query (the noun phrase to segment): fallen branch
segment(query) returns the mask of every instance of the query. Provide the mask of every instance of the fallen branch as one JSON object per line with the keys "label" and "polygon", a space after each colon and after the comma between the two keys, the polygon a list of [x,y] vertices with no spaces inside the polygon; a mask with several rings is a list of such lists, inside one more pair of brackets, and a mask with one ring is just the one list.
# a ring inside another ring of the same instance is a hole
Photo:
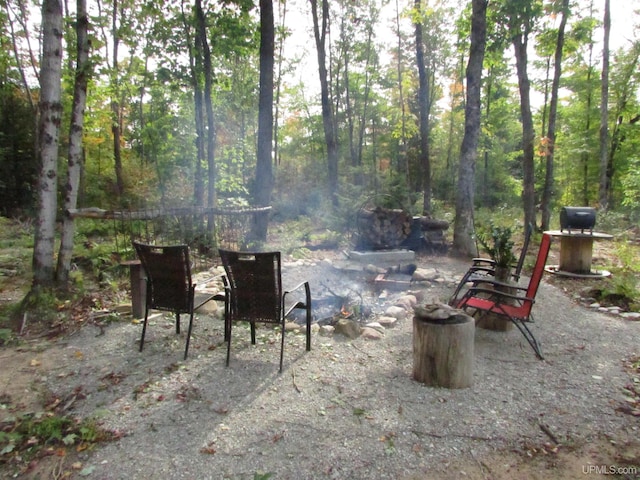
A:
{"label": "fallen branch", "polygon": [[542,431],[557,445],[561,444],[560,443],[547,425],[540,423],[539,422],[539,426]]}

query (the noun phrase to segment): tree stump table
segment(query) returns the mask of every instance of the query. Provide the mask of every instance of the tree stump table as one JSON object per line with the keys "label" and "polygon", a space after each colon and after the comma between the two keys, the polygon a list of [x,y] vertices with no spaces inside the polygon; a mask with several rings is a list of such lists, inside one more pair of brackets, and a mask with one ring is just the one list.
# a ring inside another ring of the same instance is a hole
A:
{"label": "tree stump table", "polygon": [[418,381],[430,386],[436,386],[455,389],[471,387],[473,381],[474,340],[475,328],[474,319],[463,312],[444,304],[432,304],[415,308],[413,322],[413,378]]}

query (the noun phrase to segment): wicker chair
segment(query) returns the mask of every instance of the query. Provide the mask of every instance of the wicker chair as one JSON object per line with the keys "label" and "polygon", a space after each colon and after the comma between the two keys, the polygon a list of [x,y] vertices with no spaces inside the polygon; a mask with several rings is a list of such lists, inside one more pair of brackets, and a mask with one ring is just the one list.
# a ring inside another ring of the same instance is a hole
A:
{"label": "wicker chair", "polygon": [[150,309],[169,311],[176,314],[176,334],[180,334],[180,315],[184,313],[190,315],[184,358],[187,358],[195,310],[211,300],[225,301],[225,294],[197,293],[195,284],[192,280],[189,250],[186,245],[162,246],[155,246],[133,241],[133,245],[144,270],[147,284],[144,321],[139,350],[142,351],[148,322],[148,314]]}
{"label": "wicker chair", "polygon": [[[285,318],[295,309],[304,309],[306,316],[306,351],[311,350],[311,299],[309,283],[304,281],[291,290],[284,291],[282,287],[281,258],[280,252],[238,252],[220,249],[219,251],[226,274],[227,300],[225,308],[227,340],[227,350],[226,365],[229,365],[232,331],[233,324],[238,321],[250,322],[251,329],[251,343],[255,345],[255,323],[262,323],[280,325],[281,333],[280,371],[282,373],[285,329]],[[298,289],[304,289],[304,301],[297,301],[291,305],[286,305],[287,296]]]}

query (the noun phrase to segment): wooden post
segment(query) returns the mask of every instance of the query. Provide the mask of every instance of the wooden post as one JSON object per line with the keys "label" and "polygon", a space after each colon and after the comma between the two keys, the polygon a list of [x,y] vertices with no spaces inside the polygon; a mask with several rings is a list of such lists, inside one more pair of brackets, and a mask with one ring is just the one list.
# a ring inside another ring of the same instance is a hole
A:
{"label": "wooden post", "polygon": [[436,386],[455,389],[471,387],[473,380],[474,339],[475,330],[474,319],[461,311],[443,304],[434,304],[414,308],[415,314],[413,321],[413,378],[418,381],[430,386]]}
{"label": "wooden post", "polygon": [[132,314],[133,318],[144,318],[146,301],[146,277],[140,261],[138,260],[132,260],[123,262],[121,264],[129,267],[132,308]]}

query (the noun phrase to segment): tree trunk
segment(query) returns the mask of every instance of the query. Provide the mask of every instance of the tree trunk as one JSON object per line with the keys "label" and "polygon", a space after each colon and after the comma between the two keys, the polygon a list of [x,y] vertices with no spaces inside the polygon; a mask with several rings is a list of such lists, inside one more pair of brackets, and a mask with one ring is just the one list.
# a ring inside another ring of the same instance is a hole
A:
{"label": "tree trunk", "polygon": [[[71,121],[69,137],[69,148],[67,182],[64,192],[64,208],[65,212],[76,208],[80,178],[82,169],[83,150],[82,143],[83,137],[84,113],[86,102],[89,71],[89,51],[88,28],[89,21],[86,9],[86,0],[77,0],[77,19],[76,23],[77,41],[77,58]],[[64,285],[68,282],[72,256],[75,227],[74,221],[70,216],[65,214],[63,220],[61,239],[56,273],[58,283]]]}
{"label": "tree trunk", "polygon": [[428,385],[449,388],[466,388],[472,386],[473,382],[474,339],[475,329],[473,318],[446,305],[433,304],[416,309],[416,314],[413,319],[413,379]]}
{"label": "tree trunk", "polygon": [[114,168],[116,180],[116,193],[119,198],[124,192],[124,184],[121,151],[121,125],[122,123],[120,105],[119,78],[118,64],[119,38],[117,25],[118,17],[118,1],[114,0],[113,6],[112,19],[113,56],[112,89],[112,98],[111,102],[112,118],[113,153],[114,157]]}
{"label": "tree trunk", "polygon": [[429,88],[425,65],[424,57],[423,36],[421,16],[421,0],[414,0],[414,6],[418,20],[415,24],[416,60],[419,80],[418,98],[419,114],[420,144],[420,163],[422,168],[423,208],[423,215],[429,215],[431,210],[431,176],[429,154]]}
{"label": "tree trunk", "polygon": [[57,166],[59,142],[59,129],[62,110],[61,99],[61,74],[63,22],[62,15],[62,3],[58,0],[43,0],[42,7],[43,51],[40,78],[40,119],[39,123],[40,157],[40,171],[38,183],[38,210],[35,231],[33,262],[33,287],[49,286],[53,283],[54,273],[54,257],[55,227],[57,204]]}
{"label": "tree trunk", "polygon": [[328,180],[328,188],[331,201],[333,205],[337,205],[338,167],[338,141],[333,108],[330,97],[328,75],[326,63],[326,35],[328,31],[329,13],[329,1],[322,1],[322,25],[319,24],[318,11],[318,0],[310,0],[313,20],[314,35],[317,51],[319,75],[321,87],[321,102],[324,133],[327,150]]}
{"label": "tree trunk", "polygon": [[397,67],[398,93],[401,112],[401,130],[399,142],[399,147],[398,169],[401,174],[403,174],[408,181],[409,175],[409,171],[407,155],[407,130],[406,107],[404,98],[403,81],[403,66],[402,43],[402,38],[400,26],[400,9],[398,0],[395,0],[395,24],[397,39]]}
{"label": "tree trunk", "polygon": [[548,143],[545,157],[546,159],[545,180],[542,198],[542,213],[541,226],[543,231],[550,229],[551,206],[554,192],[554,164],[555,136],[557,114],[558,96],[562,65],[562,59],[564,43],[564,34],[568,15],[569,17],[569,0],[563,0],[562,7],[562,17],[558,32],[555,54],[554,65],[554,74],[551,91],[551,95],[547,136]]}
{"label": "tree trunk", "polygon": [[[204,105],[206,113],[207,126],[206,135],[208,178],[207,191],[207,205],[211,207],[215,207],[217,203],[215,183],[216,183],[216,171],[215,156],[216,134],[212,98],[212,74],[211,53],[207,39],[205,14],[202,9],[202,4],[201,0],[196,0],[195,5],[197,35],[196,40],[200,45],[202,56],[202,61],[204,81]],[[214,229],[214,221],[213,216],[209,216],[208,225],[209,232],[212,233]]]}
{"label": "tree trunk", "polygon": [[513,44],[515,52],[518,81],[520,96],[520,108],[522,123],[522,137],[523,157],[522,161],[523,169],[523,191],[522,195],[524,214],[524,224],[536,225],[535,200],[534,150],[534,141],[535,135],[530,100],[530,81],[528,77],[527,67],[528,63],[527,47],[528,43],[528,28],[524,28],[524,32],[520,34],[515,35],[513,39]]}
{"label": "tree trunk", "polygon": [[609,58],[609,41],[611,24],[610,13],[610,0],[605,0],[605,6],[603,27],[604,31],[603,52],[601,80],[600,128],[599,134],[600,146],[600,171],[599,194],[599,205],[601,209],[606,210],[608,205],[608,200],[611,181],[610,171],[608,163],[608,149],[609,145],[608,122]]}
{"label": "tree trunk", "polygon": [[[256,171],[256,180],[254,196],[254,205],[261,207],[270,205],[273,186],[273,167],[272,163],[273,143],[273,114],[274,56],[275,40],[273,6],[272,0],[260,0],[260,30],[261,34],[260,47],[260,78],[258,128],[258,145]],[[267,241],[268,212],[256,215],[252,231],[252,239],[260,241]]]}
{"label": "tree trunk", "polygon": [[486,12],[488,0],[473,0],[473,5],[470,52],[466,73],[467,83],[467,89],[465,111],[465,131],[461,147],[458,180],[458,186],[456,190],[456,214],[454,226],[454,233],[453,248],[457,253],[467,256],[477,255],[477,249],[472,237],[474,226],[473,216],[475,187],[475,167],[481,122],[481,98],[482,70],[486,41]]}
{"label": "tree trunk", "polygon": [[202,70],[202,62],[201,45],[196,32],[196,38],[192,38],[191,31],[191,25],[187,20],[191,16],[182,10],[183,23],[185,39],[189,55],[189,65],[194,98],[194,116],[196,139],[195,138],[197,156],[196,156],[194,172],[194,183],[193,204],[197,206],[204,206],[204,178],[203,165],[206,157],[205,150],[204,105],[202,88],[200,77]]}

